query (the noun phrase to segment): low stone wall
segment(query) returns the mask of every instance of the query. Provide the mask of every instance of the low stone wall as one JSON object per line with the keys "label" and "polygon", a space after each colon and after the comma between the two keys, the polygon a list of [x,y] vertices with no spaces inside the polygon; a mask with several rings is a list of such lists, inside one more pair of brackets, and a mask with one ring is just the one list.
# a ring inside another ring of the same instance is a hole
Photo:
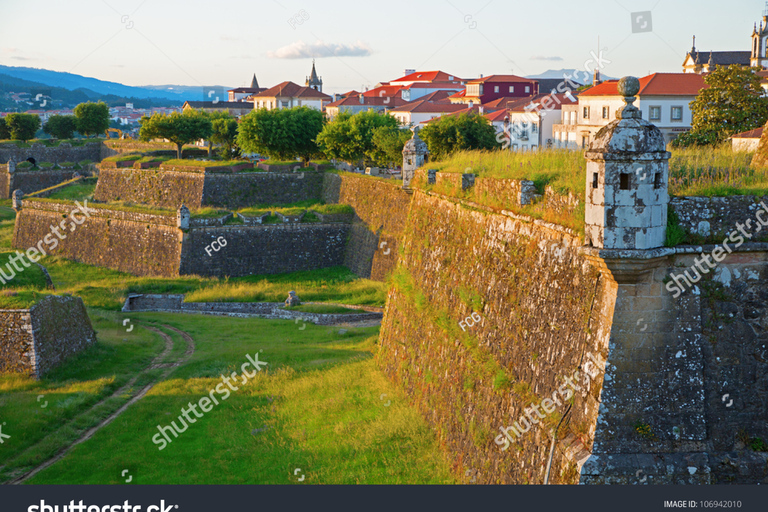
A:
{"label": "low stone wall", "polygon": [[16,164],[0,164],[0,197],[5,199],[10,198],[15,190],[19,189],[25,194],[29,194],[52,187],[72,179],[75,174],[86,175],[90,175],[89,169],[75,169],[70,167],[61,169],[43,169],[29,170],[19,169]]}
{"label": "low stone wall", "polygon": [[84,160],[88,160],[96,162],[101,160],[101,153],[102,143],[98,141],[85,143],[83,146],[73,146],[64,142],[54,147],[48,147],[42,144],[37,143],[33,144],[28,148],[20,148],[13,144],[0,144],[0,163],[6,163],[10,160],[17,162],[25,161],[29,158],[33,158],[37,162],[50,162],[54,163],[69,162],[79,162]]}
{"label": "low stone wall", "polygon": [[[768,206],[761,206],[761,202],[768,205],[768,196],[730,196],[726,197],[672,197],[669,204],[679,218],[679,224],[689,233],[700,236],[705,241],[720,242],[736,229],[736,223],[744,224],[748,221],[752,224],[747,233],[755,233],[759,224],[755,216],[758,210],[768,210]],[[765,220],[768,215],[762,214]]]}
{"label": "low stone wall", "polygon": [[[123,312],[150,311],[176,311],[188,313],[250,317],[257,317],[271,319],[283,319],[314,323],[318,325],[336,325],[342,323],[349,323],[380,320],[383,314],[377,312],[369,312],[362,308],[360,314],[321,314],[287,310],[282,303],[246,303],[228,302],[206,303],[183,302],[184,295],[143,295],[135,294],[128,297],[123,308]],[[346,306],[352,308],[355,306]]]}
{"label": "low stone wall", "polygon": [[163,165],[158,168],[145,169],[119,168],[101,165],[99,181],[93,197],[99,201],[123,200],[163,207],[178,208],[182,203],[192,209],[206,206],[238,208],[261,204],[278,205],[306,201],[319,201],[322,194],[323,172],[307,171],[300,173],[279,173],[257,172],[223,173],[204,168],[167,168]]}
{"label": "low stone wall", "polygon": [[[114,210],[99,204],[88,204],[89,216],[79,226],[67,217],[77,207],[69,203],[25,199],[17,215],[13,243],[15,248],[41,247],[50,253],[78,261],[140,275],[174,276],[191,274],[222,277],[280,273],[318,269],[343,265],[349,227],[347,223],[292,223],[259,225],[195,226],[195,220],[190,222],[190,228],[184,231],[176,228],[176,216]],[[205,224],[221,224],[223,219],[207,219]],[[58,240],[51,227],[58,227],[62,236]]]}
{"label": "low stone wall", "polygon": [[[292,272],[319,269],[343,265],[349,224],[299,224],[289,223],[246,226],[231,226],[190,229],[184,236],[180,264],[180,273],[207,276],[240,276]],[[212,250],[211,243],[220,239],[227,241],[219,251]]]}
{"label": "low stone wall", "polygon": [[[89,217],[79,226],[62,217],[68,215],[74,208],[72,204],[24,200],[22,210],[18,212],[14,230],[13,246],[19,250],[42,245],[49,253],[84,263],[119,270],[137,275],[178,276],[181,251],[181,233],[175,226],[176,218],[142,213],[118,211],[101,208],[92,209]],[[51,226],[60,226],[63,238],[59,239],[52,233]],[[44,240],[58,242],[41,244]]]}
{"label": "low stone wall", "polygon": [[24,373],[40,378],[75,354],[82,351],[96,342],[96,334],[89,319],[82,299],[78,297],[47,296],[28,310],[0,310],[0,372]]}

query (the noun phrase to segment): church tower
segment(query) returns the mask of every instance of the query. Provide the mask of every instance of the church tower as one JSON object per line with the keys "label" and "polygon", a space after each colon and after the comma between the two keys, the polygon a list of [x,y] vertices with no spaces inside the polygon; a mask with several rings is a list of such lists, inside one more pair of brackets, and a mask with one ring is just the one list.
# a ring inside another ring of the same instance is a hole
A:
{"label": "church tower", "polygon": [[754,67],[768,67],[768,57],[766,54],[768,47],[768,1],[758,28],[757,24],[753,29],[752,38],[752,44],[750,65]]}
{"label": "church tower", "polygon": [[322,78],[318,77],[315,66],[315,62],[313,58],[313,63],[312,67],[311,76],[307,77],[305,84],[305,86],[309,87],[319,92],[322,92],[322,84],[323,86]]}

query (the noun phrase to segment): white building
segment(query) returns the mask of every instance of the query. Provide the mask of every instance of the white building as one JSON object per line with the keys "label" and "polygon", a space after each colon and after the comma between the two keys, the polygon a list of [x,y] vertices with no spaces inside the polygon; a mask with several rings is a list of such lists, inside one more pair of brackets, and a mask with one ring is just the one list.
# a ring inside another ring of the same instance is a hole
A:
{"label": "white building", "polygon": [[254,109],[265,108],[269,110],[274,109],[290,108],[304,106],[310,107],[322,111],[327,104],[331,103],[332,97],[310,87],[302,86],[289,81],[286,81],[252,96],[253,106]]}
{"label": "white building", "polygon": [[[635,106],[640,109],[643,118],[657,126],[664,135],[666,141],[670,142],[680,134],[690,130],[692,121],[691,103],[702,89],[708,87],[701,75],[693,73],[655,73],[639,79],[641,88]],[[600,129],[615,119],[617,110],[623,106],[623,100],[617,89],[618,81],[613,80],[599,83],[578,95],[577,124],[572,123],[572,110],[568,110],[568,123],[556,124],[553,128],[554,140],[567,141],[579,148],[586,148]]]}
{"label": "white building", "polygon": [[441,102],[431,102],[425,99],[421,99],[398,107],[390,110],[389,114],[398,119],[401,125],[407,127],[412,127],[443,115],[465,110],[467,106]]}

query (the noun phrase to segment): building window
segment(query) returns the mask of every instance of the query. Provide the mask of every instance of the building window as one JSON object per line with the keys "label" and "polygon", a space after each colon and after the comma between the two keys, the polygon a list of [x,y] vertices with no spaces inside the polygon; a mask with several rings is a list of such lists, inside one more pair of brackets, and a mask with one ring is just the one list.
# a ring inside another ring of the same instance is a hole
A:
{"label": "building window", "polygon": [[537,149],[537,145],[531,145],[531,151],[535,151]]}
{"label": "building window", "polygon": [[656,173],[655,175],[654,184],[654,188],[657,189],[661,188],[662,184],[662,174],[660,173]]}
{"label": "building window", "polygon": [[592,182],[592,188],[594,189],[598,188],[599,178],[599,174],[597,173],[593,173]]}
{"label": "building window", "polygon": [[584,107],[583,108],[583,119],[589,119],[590,115],[590,108],[586,106]]}
{"label": "building window", "polygon": [[509,86],[509,91],[510,93],[514,93],[514,86]]}
{"label": "building window", "polygon": [[620,176],[620,190],[630,190],[630,179],[631,175],[628,173],[621,173]]}
{"label": "building window", "polygon": [[587,138],[588,137],[584,136],[582,138],[582,148],[586,148],[587,144]]}
{"label": "building window", "polygon": [[499,86],[495,86],[494,89],[494,93],[499,93]]}
{"label": "building window", "polygon": [[674,107],[674,105],[671,109],[671,119],[672,121],[681,122],[683,118],[683,107],[679,106]]}
{"label": "building window", "polygon": [[518,150],[518,144],[512,144],[511,148],[513,152]]}
{"label": "building window", "polygon": [[610,107],[606,106],[605,105],[602,109],[602,118],[605,119],[609,119],[610,115]]}
{"label": "building window", "polygon": [[530,86],[525,86],[525,91],[526,93],[530,93]]}
{"label": "building window", "polygon": [[532,123],[532,133],[538,133],[538,124],[536,123]]}
{"label": "building window", "polygon": [[651,106],[649,109],[649,120],[654,121],[660,121],[661,119],[661,107],[659,106]]}

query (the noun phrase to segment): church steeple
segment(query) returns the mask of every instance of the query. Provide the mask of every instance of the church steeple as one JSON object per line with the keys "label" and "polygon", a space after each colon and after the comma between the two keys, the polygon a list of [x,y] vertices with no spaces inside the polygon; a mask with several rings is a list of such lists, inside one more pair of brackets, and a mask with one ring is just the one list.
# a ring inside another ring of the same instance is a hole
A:
{"label": "church steeple", "polygon": [[255,73],[254,73],[250,87],[253,89],[258,89],[259,87],[257,79]]}
{"label": "church steeple", "polygon": [[323,84],[322,80],[318,75],[316,70],[314,58],[313,60],[311,75],[306,79],[305,86],[310,87],[317,91],[322,92],[322,84]]}

